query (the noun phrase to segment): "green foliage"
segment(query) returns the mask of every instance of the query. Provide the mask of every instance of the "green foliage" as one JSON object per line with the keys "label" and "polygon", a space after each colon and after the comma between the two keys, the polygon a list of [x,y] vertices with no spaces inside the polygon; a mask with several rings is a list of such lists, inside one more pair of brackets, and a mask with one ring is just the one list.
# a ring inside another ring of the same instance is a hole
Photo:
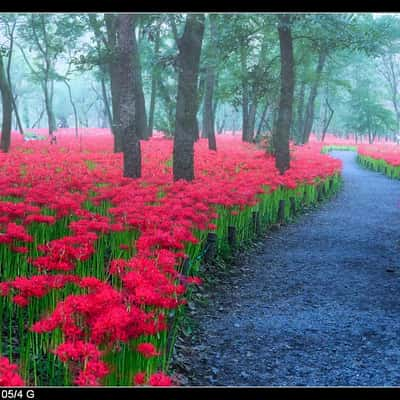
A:
{"label": "green foliage", "polygon": [[357,87],[352,91],[349,103],[349,112],[347,116],[347,128],[357,133],[362,134],[379,135],[395,130],[396,123],[393,112],[382,105],[379,101],[376,95],[372,90],[369,84],[369,82],[364,80],[359,82]]}

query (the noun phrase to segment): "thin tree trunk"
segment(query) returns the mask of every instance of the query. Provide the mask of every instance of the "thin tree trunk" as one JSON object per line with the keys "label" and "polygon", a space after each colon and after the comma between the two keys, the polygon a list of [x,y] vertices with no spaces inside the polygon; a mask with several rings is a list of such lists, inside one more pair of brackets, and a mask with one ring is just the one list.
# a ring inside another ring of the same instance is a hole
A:
{"label": "thin tree trunk", "polygon": [[248,129],[249,123],[248,124],[249,119],[248,110],[249,99],[247,73],[247,69],[246,65],[247,55],[245,44],[241,44],[240,49],[240,56],[242,79],[242,140],[248,143],[249,139]]}
{"label": "thin tree trunk", "polygon": [[[135,81],[135,91],[136,123],[137,135],[143,139],[147,139],[148,128],[147,127],[147,121],[145,101],[143,89],[142,74],[141,69],[140,54],[135,33],[133,36],[132,48],[133,66],[133,74]],[[136,26],[137,20],[139,16],[133,14],[133,19],[134,25],[133,30]]]}
{"label": "thin tree trunk", "polygon": [[294,72],[293,49],[290,21],[290,16],[286,14],[278,16],[279,20],[278,28],[280,47],[281,69],[280,82],[281,80],[280,98],[277,125],[274,133],[273,142],[275,154],[275,164],[282,175],[290,166],[289,140],[292,117],[293,96],[294,86]]}
{"label": "thin tree trunk", "polygon": [[310,93],[307,104],[303,131],[302,142],[303,144],[308,142],[311,133],[314,120],[314,112],[315,100],[317,95],[321,77],[322,71],[325,64],[327,53],[326,49],[321,49],[319,54],[317,67],[315,72],[316,77],[310,91]]}
{"label": "thin tree trunk", "polygon": [[249,141],[252,141],[254,137],[255,126],[257,107],[257,101],[253,101],[250,105],[249,109],[248,120],[248,137]]}
{"label": "thin tree trunk", "polygon": [[214,130],[213,102],[214,85],[215,79],[215,74],[214,67],[207,64],[205,72],[205,85],[203,107],[202,122],[202,138],[209,138],[213,134]]}
{"label": "thin tree trunk", "polygon": [[160,44],[160,25],[158,25],[156,29],[155,41],[154,46],[154,62],[152,70],[151,87],[151,91],[149,111],[148,128],[147,137],[149,138],[152,136],[154,127],[154,117],[156,100],[159,78],[159,67],[157,63],[158,58],[159,54]]}
{"label": "thin tree trunk", "polygon": [[264,109],[260,120],[259,123],[256,134],[256,139],[255,137],[256,142],[258,141],[261,136],[262,127],[263,127],[270,105],[269,104],[267,100]]}
{"label": "thin tree trunk", "polygon": [[[111,94],[112,120],[111,130],[114,136],[114,153],[123,152],[122,143],[122,137],[121,128],[119,124],[120,119],[119,100],[121,83],[121,79],[119,72],[119,65],[116,57],[112,57],[109,63],[110,86]],[[111,53],[117,53],[116,42],[117,38],[116,31],[116,16],[111,14],[104,14],[108,39],[108,46]]]}
{"label": "thin tree trunk", "polygon": [[254,140],[255,133],[256,117],[259,101],[259,88],[258,90],[259,81],[263,79],[265,73],[264,69],[265,63],[265,55],[267,51],[267,44],[268,42],[266,33],[264,35],[261,48],[259,55],[258,62],[254,69],[255,77],[251,85],[251,96],[249,96],[248,126],[247,131],[247,135],[249,143]]}
{"label": "thin tree trunk", "polygon": [[305,90],[306,86],[304,80],[301,82],[297,112],[297,122],[295,130],[296,132],[296,142],[301,144],[302,140],[304,127],[304,110]]}
{"label": "thin tree trunk", "polygon": [[[14,43],[14,33],[16,26],[16,22],[15,20],[10,33],[10,42],[8,54],[7,73],[8,86],[9,86],[11,93],[13,88],[11,78],[11,68],[12,58]],[[13,95],[12,98],[12,104],[17,124],[19,130],[21,135],[24,135],[24,131],[20,118],[16,101],[16,100]]]}
{"label": "thin tree trunk", "polygon": [[214,122],[213,103],[213,95],[214,91],[215,75],[214,68],[211,66],[207,66],[206,71],[206,78],[204,99],[203,112],[203,137],[208,138],[208,146],[210,150],[216,150],[216,143]]}
{"label": "thin tree trunk", "polygon": [[198,95],[197,91],[198,85],[199,66],[202,42],[204,31],[204,14],[187,14],[183,37],[179,39],[177,44],[179,49],[178,62],[179,67],[175,130],[173,157],[173,172],[174,180],[183,179],[189,181],[194,180],[194,155],[195,129],[194,124],[198,107]]}
{"label": "thin tree trunk", "polygon": [[326,99],[326,103],[327,107],[328,108],[330,113],[326,123],[324,126],[322,133],[321,139],[322,143],[325,139],[326,133],[330,124],[331,121],[334,114],[334,111],[330,105],[328,101],[328,99]]}
{"label": "thin tree trunk", "polygon": [[136,94],[135,88],[136,80],[134,74],[132,51],[134,44],[134,18],[133,14],[118,14],[117,19],[117,57],[120,77],[119,84],[120,83],[118,100],[119,118],[118,122],[120,126],[122,136],[123,158],[123,177],[138,178],[141,176],[141,155],[140,138],[136,126],[135,94]]}
{"label": "thin tree trunk", "polygon": [[211,52],[206,69],[205,89],[203,111],[203,137],[208,138],[208,146],[210,150],[216,150],[215,124],[214,95],[214,91],[216,80],[216,76],[215,65],[217,61],[217,55],[216,51],[217,47],[216,41],[217,35],[217,30],[214,17],[211,13],[209,16],[210,30],[210,42]]}
{"label": "thin tree trunk", "polygon": [[[99,67],[101,75],[101,81],[102,95],[105,112],[106,113],[110,128],[114,137],[114,152],[117,152],[121,151],[121,142],[118,129],[113,124],[114,112],[116,112],[115,105],[115,100],[113,103],[113,87],[116,83],[110,82],[111,91],[112,111],[111,110],[108,98],[105,77],[107,72],[111,80],[112,68],[111,66],[113,59],[105,65],[100,65]],[[102,43],[104,43],[107,49],[112,53],[115,49],[116,34],[115,33],[115,16],[109,14],[105,14],[104,19],[106,27],[106,36],[104,36],[97,25],[95,14],[88,14],[89,23],[95,36],[96,43],[97,55],[101,58],[102,55],[101,50]],[[113,68],[116,68],[114,64]]]}
{"label": "thin tree trunk", "polygon": [[74,102],[72,96],[71,88],[67,80],[65,78],[64,82],[67,87],[69,95],[70,102],[72,106],[74,115],[75,127],[75,133],[77,139],[79,135],[78,126],[78,115],[76,107]]}
{"label": "thin tree trunk", "polygon": [[53,134],[56,129],[55,125],[55,121],[52,102],[52,98],[51,89],[49,91],[49,86],[48,88],[49,82],[47,76],[42,86],[44,94],[45,102],[45,108],[47,116],[49,133],[49,136],[53,136]]}
{"label": "thin tree trunk", "polygon": [[202,75],[200,75],[199,80],[199,82],[197,92],[198,93],[197,98],[196,107],[196,111],[193,122],[193,127],[194,131],[193,133],[195,140],[195,141],[199,140],[200,136],[199,122],[197,116],[198,113],[204,97],[206,80],[205,79]]}
{"label": "thin tree trunk", "polygon": [[107,94],[107,90],[105,82],[104,76],[102,76],[101,79],[102,97],[104,106],[104,110],[109,124],[110,129],[111,128],[113,123],[113,119],[109,103]]}
{"label": "thin tree trunk", "polygon": [[31,127],[32,129],[36,127],[36,125],[40,126],[41,125],[37,125],[41,122],[41,120],[43,117],[45,110],[43,107],[42,110],[40,113],[38,118]]}
{"label": "thin tree trunk", "polygon": [[2,121],[1,134],[0,147],[3,152],[8,152],[11,142],[12,115],[12,96],[11,91],[9,87],[6,75],[4,68],[3,58],[0,52],[0,89],[2,101]]}

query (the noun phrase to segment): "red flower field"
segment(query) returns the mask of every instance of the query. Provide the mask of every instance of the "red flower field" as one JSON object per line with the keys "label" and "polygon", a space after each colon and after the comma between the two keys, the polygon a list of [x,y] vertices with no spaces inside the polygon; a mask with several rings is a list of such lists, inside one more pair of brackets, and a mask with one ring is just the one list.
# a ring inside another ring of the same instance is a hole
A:
{"label": "red flower field", "polygon": [[108,130],[86,129],[81,138],[75,138],[70,130],[60,130],[57,135],[58,145],[51,145],[47,140],[24,142],[15,133],[10,154],[0,153],[0,312],[3,322],[0,352],[5,358],[0,358],[0,385],[14,385],[23,383],[9,362],[17,363],[23,380],[30,385],[168,385],[178,383],[164,374],[168,363],[171,333],[192,285],[200,283],[198,275],[208,231],[217,232],[219,252],[227,251],[225,241],[228,226],[236,226],[239,240],[245,240],[252,236],[251,224],[252,212],[258,211],[264,227],[277,220],[279,200],[294,197],[297,205],[315,201],[317,184],[329,187],[331,177],[338,179],[341,162],[319,152],[322,146],[318,143],[292,148],[291,168],[282,177],[276,170],[273,157],[252,145],[243,143],[236,137],[218,137],[218,152],[209,151],[205,139],[195,144],[195,180],[190,183],[172,180],[172,141],[161,137],[142,142],[143,156],[143,177],[135,180],[122,177],[122,155],[112,153],[112,138]]}

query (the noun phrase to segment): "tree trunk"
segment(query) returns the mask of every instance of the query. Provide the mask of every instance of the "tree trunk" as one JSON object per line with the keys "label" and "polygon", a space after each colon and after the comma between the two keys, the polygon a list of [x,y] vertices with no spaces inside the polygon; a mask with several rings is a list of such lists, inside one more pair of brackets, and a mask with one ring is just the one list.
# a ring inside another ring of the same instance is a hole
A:
{"label": "tree trunk", "polygon": [[8,152],[11,142],[11,136],[12,114],[12,96],[11,91],[9,87],[4,67],[3,58],[0,52],[0,89],[2,100],[2,121],[1,134],[0,147],[3,152]]}
{"label": "tree trunk", "polygon": [[134,44],[134,18],[133,14],[118,14],[117,19],[117,55],[119,74],[121,78],[119,81],[120,86],[118,89],[118,102],[119,118],[118,122],[120,129],[122,139],[123,159],[123,177],[138,178],[141,176],[141,156],[140,139],[136,125],[135,93],[136,94],[135,88],[136,80],[134,74],[132,51]]}
{"label": "tree trunk", "polygon": [[267,100],[261,117],[256,134],[255,141],[258,142],[261,136],[262,128],[267,115],[269,108],[269,104]]}
{"label": "tree trunk", "polygon": [[275,154],[275,164],[282,175],[290,166],[289,140],[292,117],[293,96],[294,88],[294,72],[293,49],[290,21],[290,16],[286,14],[279,16],[278,33],[279,33],[280,51],[281,66],[280,79],[281,84],[280,93],[280,98],[277,123],[274,132],[273,142]]}
{"label": "tree trunk", "polygon": [[113,116],[112,121],[112,130],[114,137],[114,153],[122,152],[122,134],[120,126],[118,122],[120,120],[119,101],[120,94],[119,92],[119,88],[121,84],[118,69],[118,65],[113,61],[110,67],[110,82],[112,102],[112,112]]}
{"label": "tree trunk", "polygon": [[251,96],[249,96],[248,124],[247,131],[247,138],[249,142],[254,141],[255,137],[255,129],[257,109],[258,108],[260,92],[258,86],[260,81],[266,78],[265,77],[264,64],[265,66],[265,55],[267,51],[267,44],[268,42],[266,33],[264,35],[261,48],[259,55],[258,62],[253,72],[254,74],[254,78],[249,88],[251,92]]}
{"label": "tree trunk", "polygon": [[173,157],[173,172],[174,180],[184,179],[190,181],[194,179],[194,151],[193,147],[195,139],[195,128],[194,124],[198,107],[198,92],[197,94],[199,68],[201,49],[204,30],[204,14],[188,14],[182,38],[178,40],[179,53],[178,58],[179,71],[178,76],[178,84],[174,142]]}
{"label": "tree trunk", "polygon": [[315,101],[318,91],[321,76],[323,68],[325,64],[327,53],[326,49],[322,48],[320,51],[315,75],[316,77],[312,86],[310,92],[306,108],[306,112],[305,116],[303,132],[302,141],[303,144],[308,142],[311,133],[314,120],[314,111]]}
{"label": "tree trunk", "polygon": [[[20,117],[16,101],[12,95],[12,103],[14,114],[15,114],[16,122],[17,125],[21,135],[24,135],[24,130]],[[11,83],[9,78],[8,81],[11,92]]]}
{"label": "tree trunk", "polygon": [[117,41],[116,28],[116,16],[111,14],[105,14],[105,18],[108,40],[108,45],[111,55],[108,67],[109,67],[111,97],[112,121],[111,129],[114,136],[114,153],[123,152],[122,143],[122,137],[121,128],[119,124],[120,118],[119,101],[121,82],[121,78],[119,74],[119,66],[116,53],[118,53],[116,39]]}
{"label": "tree trunk", "polygon": [[75,135],[77,139],[79,135],[78,126],[78,115],[75,103],[74,102],[72,96],[71,88],[67,80],[64,80],[65,85],[67,86],[70,102],[73,109],[75,125]]}
{"label": "tree trunk", "polygon": [[205,91],[205,82],[206,84],[205,78],[200,75],[198,87],[197,91],[198,95],[197,96],[196,111],[193,123],[194,130],[193,134],[195,139],[195,141],[199,140],[200,136],[199,122],[197,118],[197,115],[200,108],[201,103],[202,104]]}
{"label": "tree trunk", "polygon": [[[12,94],[13,90],[13,88],[11,78],[11,67],[12,57],[14,45],[14,34],[16,26],[17,20],[15,20],[12,27],[10,31],[10,42],[8,55],[7,70],[7,77],[8,85]],[[17,105],[16,100],[17,99],[12,95],[12,104],[17,124],[19,130],[21,135],[24,135],[24,131],[19,114]]]}
{"label": "tree trunk", "polygon": [[157,63],[159,54],[160,44],[160,25],[158,25],[156,31],[155,41],[154,46],[154,61],[152,70],[151,85],[151,91],[149,111],[148,129],[147,136],[149,139],[153,133],[154,123],[154,119],[155,107],[159,77],[159,67]]}
{"label": "tree trunk", "polygon": [[245,142],[250,142],[248,129],[249,127],[249,110],[248,112],[249,98],[247,72],[247,68],[246,64],[247,56],[246,48],[244,44],[241,44],[240,49],[241,75],[242,73],[242,140]]}
{"label": "tree trunk", "polygon": [[112,127],[113,121],[112,113],[111,112],[107,94],[107,90],[104,76],[102,76],[101,79],[102,96],[104,107],[104,111],[106,115],[110,129]]}
{"label": "tree trunk", "polygon": [[215,77],[214,67],[210,66],[207,66],[206,71],[206,76],[205,89],[203,109],[203,137],[209,138],[208,139],[209,150],[216,150],[215,128],[214,125],[213,100]]}
{"label": "tree trunk", "polygon": [[54,131],[56,130],[55,124],[55,120],[53,110],[50,91],[49,90],[48,85],[48,81],[46,78],[42,86],[45,100],[45,108],[47,116],[49,133],[49,136],[52,136]]}
{"label": "tree trunk", "polygon": [[304,81],[301,82],[297,112],[297,118],[295,131],[296,133],[296,143],[302,143],[303,132],[304,128],[304,108],[305,90],[306,86]]}
{"label": "tree trunk", "polygon": [[[132,56],[133,58],[133,74],[135,81],[135,93],[136,115],[136,122],[137,136],[143,139],[147,139],[148,128],[147,127],[147,120],[145,102],[142,79],[141,65],[140,58],[140,54],[135,34],[134,33],[133,38]],[[133,29],[135,29],[138,17],[137,15],[133,15],[134,26]]]}
{"label": "tree trunk", "polygon": [[248,141],[252,141],[254,137],[255,126],[257,107],[257,101],[253,101],[250,105],[249,109],[248,120]]}
{"label": "tree trunk", "polygon": [[41,111],[39,114],[39,116],[37,120],[32,124],[31,129],[35,128],[36,126],[40,127],[40,123],[43,117],[45,110],[43,107]]}
{"label": "tree trunk", "polygon": [[325,125],[324,126],[322,133],[321,139],[322,143],[325,139],[325,137],[326,133],[331,121],[334,114],[334,111],[330,105],[328,101],[328,99],[326,99],[326,103],[327,107],[329,110],[330,114]]}
{"label": "tree trunk", "polygon": [[217,49],[216,38],[217,34],[215,21],[213,15],[209,14],[210,32],[210,47],[211,53],[206,68],[205,88],[203,110],[203,137],[208,138],[208,146],[210,150],[216,150],[215,125],[215,116],[214,91],[216,79],[216,74],[215,67],[217,59],[216,47]]}
{"label": "tree trunk", "polygon": [[208,138],[208,146],[210,150],[216,150],[215,125],[215,116],[213,110],[213,100],[215,77],[215,72],[213,66],[207,66],[206,71],[206,78],[204,99],[203,112],[203,137]]}

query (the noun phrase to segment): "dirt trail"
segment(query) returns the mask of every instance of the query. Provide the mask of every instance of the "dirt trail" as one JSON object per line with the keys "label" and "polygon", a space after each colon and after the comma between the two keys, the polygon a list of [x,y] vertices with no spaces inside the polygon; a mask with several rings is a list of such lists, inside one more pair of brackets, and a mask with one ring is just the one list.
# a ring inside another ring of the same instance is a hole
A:
{"label": "dirt trail", "polygon": [[209,304],[197,313],[196,322],[200,325],[191,343],[191,354],[185,356],[190,364],[189,385],[280,386],[400,386],[400,182],[391,180],[380,174],[367,171],[357,166],[354,152],[331,152],[344,162],[344,187],[336,198],[307,215],[303,215],[294,223],[270,233],[257,250],[248,254],[240,268],[232,271],[222,289],[211,294]]}

